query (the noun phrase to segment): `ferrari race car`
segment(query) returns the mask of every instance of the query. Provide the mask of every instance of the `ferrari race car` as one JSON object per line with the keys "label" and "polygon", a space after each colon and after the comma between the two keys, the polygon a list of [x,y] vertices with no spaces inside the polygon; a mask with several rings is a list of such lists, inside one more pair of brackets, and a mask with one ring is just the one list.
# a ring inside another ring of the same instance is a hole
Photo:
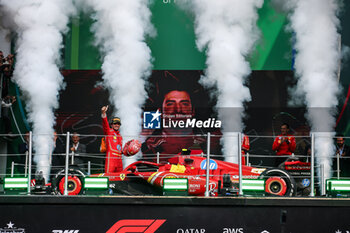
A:
{"label": "ferrari race car", "polygon": [[[188,150],[185,156],[181,153],[168,160],[168,163],[162,164],[144,161],[138,161],[125,168],[122,172],[94,174],[88,177],[109,177],[109,189],[107,194],[120,195],[163,195],[163,182],[164,178],[188,178],[188,195],[199,196],[204,196],[206,189],[206,158],[202,156],[202,150]],[[287,161],[279,166],[279,168],[258,168],[246,166],[242,166],[243,179],[265,179],[265,195],[292,196],[307,196],[310,192],[310,164],[293,159],[293,161]],[[231,163],[214,159],[210,159],[209,168],[209,192],[210,196],[231,195],[238,195],[239,179],[239,168],[238,164]],[[83,194],[83,178],[88,176],[85,172],[70,166],[68,174],[68,195],[75,195]],[[64,194],[65,172],[66,171],[62,170],[57,173],[49,186],[50,192],[59,195]],[[34,187],[33,193],[35,193]]]}

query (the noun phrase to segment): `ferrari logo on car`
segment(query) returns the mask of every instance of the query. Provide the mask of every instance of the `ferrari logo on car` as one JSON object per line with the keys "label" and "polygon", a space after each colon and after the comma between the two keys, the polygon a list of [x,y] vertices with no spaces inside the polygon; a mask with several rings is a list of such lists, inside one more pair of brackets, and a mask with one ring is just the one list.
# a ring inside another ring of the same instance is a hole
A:
{"label": "ferrari logo on car", "polygon": [[126,177],[124,173],[123,173],[121,174],[120,175],[120,179],[123,181],[125,178]]}

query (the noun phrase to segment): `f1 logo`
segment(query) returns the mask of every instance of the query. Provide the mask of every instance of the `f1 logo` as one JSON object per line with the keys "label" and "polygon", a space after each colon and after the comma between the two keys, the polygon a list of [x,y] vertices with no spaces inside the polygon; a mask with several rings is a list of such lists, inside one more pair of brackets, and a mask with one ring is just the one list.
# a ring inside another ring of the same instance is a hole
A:
{"label": "f1 logo", "polygon": [[127,220],[121,220],[115,223],[106,233],[153,233],[167,220],[159,219],[158,220],[152,219],[143,219],[145,220],[139,219],[131,219]]}
{"label": "f1 logo", "polygon": [[158,109],[156,112],[144,112],[143,117],[143,128],[146,129],[160,129],[161,127],[161,122],[160,118],[161,114]]}

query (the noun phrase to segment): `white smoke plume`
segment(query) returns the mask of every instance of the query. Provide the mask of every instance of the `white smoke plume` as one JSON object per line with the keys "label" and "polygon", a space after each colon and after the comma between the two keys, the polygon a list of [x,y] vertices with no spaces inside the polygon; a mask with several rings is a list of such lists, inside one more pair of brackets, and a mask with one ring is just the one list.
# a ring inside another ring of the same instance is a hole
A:
{"label": "white smoke plume", "polygon": [[324,164],[326,178],[331,177],[331,171],[332,163],[331,156],[335,156],[335,151],[333,139],[335,124],[334,110],[338,104],[337,95],[340,88],[337,82],[337,75],[339,60],[341,56],[338,46],[339,35],[337,31],[340,23],[337,17],[340,0],[293,0],[284,2],[290,11],[290,25],[295,34],[296,39],[295,48],[298,51],[295,59],[295,72],[298,80],[295,96],[304,96],[308,111],[306,116],[315,135],[315,144],[316,162],[320,164]]}
{"label": "white smoke plume", "polygon": [[226,161],[237,162],[238,148],[238,142],[237,133],[243,131],[243,124],[242,119],[244,112],[243,102],[251,100],[249,89],[245,85],[245,80],[251,71],[250,66],[246,58],[252,50],[254,44],[259,36],[256,24],[258,17],[257,10],[263,5],[263,0],[222,0],[218,1],[208,0],[193,0],[189,1],[185,1],[186,6],[195,13],[195,31],[197,39],[196,44],[200,51],[205,50],[207,55],[205,76],[200,80],[203,85],[208,87],[217,86],[217,108],[219,113],[219,117],[223,122],[223,127],[224,133],[222,142],[224,155]]}
{"label": "white smoke plume", "polygon": [[[145,42],[146,35],[154,35],[155,31],[151,23],[151,13],[148,7],[150,0],[131,0],[127,1],[123,0],[88,0],[84,2],[93,8],[95,22],[92,29],[95,34],[96,39],[96,43],[99,47],[103,58],[103,63],[102,67],[104,83],[108,87],[110,94],[110,100],[116,110],[114,114],[120,117],[122,122],[121,131],[123,137],[124,143],[131,139],[139,136],[141,131],[141,126],[142,106],[147,97],[145,89],[145,80],[150,74],[152,63],[151,51]],[[124,166],[136,160],[135,156],[128,159],[124,158]]]}
{"label": "white smoke plume", "polygon": [[16,46],[16,65],[13,77],[27,98],[27,108],[29,120],[32,124],[33,136],[33,145],[35,153],[34,157],[34,161],[37,165],[37,170],[42,170],[46,181],[49,179],[51,154],[53,146],[53,138],[55,119],[53,110],[58,107],[58,95],[63,83],[63,78],[59,71],[58,64],[60,57],[59,51],[62,47],[62,33],[67,32],[67,25],[69,21],[69,16],[74,13],[74,8],[70,0],[10,0],[1,0],[1,5],[7,16],[11,18],[15,24],[16,28],[14,28],[18,36]]}

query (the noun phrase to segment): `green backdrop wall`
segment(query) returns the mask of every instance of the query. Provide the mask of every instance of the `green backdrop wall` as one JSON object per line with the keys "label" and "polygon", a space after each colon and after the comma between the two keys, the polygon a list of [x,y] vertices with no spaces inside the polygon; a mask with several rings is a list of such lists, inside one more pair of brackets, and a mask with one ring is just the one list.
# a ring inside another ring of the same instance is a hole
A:
{"label": "green backdrop wall", "polygon": [[[176,70],[200,70],[205,69],[205,54],[197,50],[195,43],[195,38],[193,20],[192,16],[186,12],[182,10],[172,1],[157,0],[151,7],[152,15],[152,22],[158,32],[156,38],[148,38],[147,42],[151,49],[154,58],[153,69],[158,70],[163,70],[167,69]],[[253,70],[291,70],[292,59],[291,38],[291,34],[285,31],[285,27],[287,22],[286,16],[275,11],[270,4],[270,0],[266,0],[263,6],[259,11],[259,18],[258,25],[261,31],[261,37],[254,51],[249,59]],[[93,35],[90,31],[90,27],[93,22],[89,15],[81,14],[80,17],[73,19],[70,25],[70,32],[65,38],[64,61],[64,69],[70,69],[81,70],[100,69],[101,65],[98,49],[93,45],[94,39]]]}

